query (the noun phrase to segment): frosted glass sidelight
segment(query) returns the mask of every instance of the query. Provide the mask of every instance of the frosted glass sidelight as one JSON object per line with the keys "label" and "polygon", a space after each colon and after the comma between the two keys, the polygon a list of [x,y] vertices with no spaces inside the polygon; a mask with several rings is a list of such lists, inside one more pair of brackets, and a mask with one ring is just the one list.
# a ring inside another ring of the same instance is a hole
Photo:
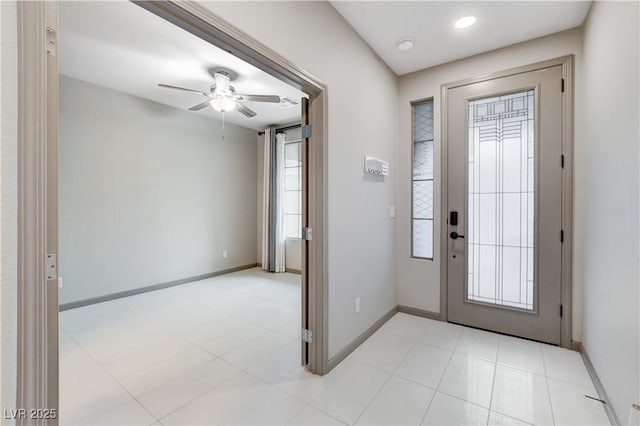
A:
{"label": "frosted glass sidelight", "polygon": [[433,108],[433,101],[430,100],[413,105],[413,124],[414,142],[432,140],[434,139],[434,131]]}
{"label": "frosted glass sidelight", "polygon": [[433,180],[428,181],[414,181],[413,184],[414,197],[413,208],[413,219],[433,219]]}
{"label": "frosted glass sidelight", "polygon": [[414,142],[414,160],[413,158],[414,167],[413,172],[414,180],[433,180],[433,140],[425,140],[425,141]]}
{"label": "frosted glass sidelight", "polygon": [[414,219],[412,224],[413,236],[413,244],[412,249],[414,257],[425,258],[433,258],[433,220],[429,219],[425,220]]}
{"label": "frosted glass sidelight", "polygon": [[413,105],[413,156],[412,179],[412,245],[411,249],[412,257],[433,259],[434,181],[434,135],[433,102],[430,100]]}
{"label": "frosted glass sidelight", "polygon": [[534,310],[534,211],[535,172],[534,165],[535,152],[534,133],[534,90],[529,90],[507,95],[469,101],[468,208],[468,287],[467,296],[469,300],[529,310]]}

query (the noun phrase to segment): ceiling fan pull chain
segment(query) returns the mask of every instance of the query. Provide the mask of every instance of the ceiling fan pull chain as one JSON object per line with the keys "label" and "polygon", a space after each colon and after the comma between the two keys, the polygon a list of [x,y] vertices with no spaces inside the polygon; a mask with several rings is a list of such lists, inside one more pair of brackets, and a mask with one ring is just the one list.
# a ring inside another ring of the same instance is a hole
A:
{"label": "ceiling fan pull chain", "polygon": [[225,138],[224,132],[225,130],[225,113],[226,112],[222,111],[222,141],[224,144]]}

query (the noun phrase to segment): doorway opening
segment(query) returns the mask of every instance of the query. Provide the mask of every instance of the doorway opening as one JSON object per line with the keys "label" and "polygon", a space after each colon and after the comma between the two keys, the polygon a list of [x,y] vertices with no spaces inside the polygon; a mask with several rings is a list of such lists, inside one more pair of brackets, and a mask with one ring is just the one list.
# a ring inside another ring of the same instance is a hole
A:
{"label": "doorway opening", "polygon": [[[45,27],[38,27],[39,22],[46,22],[48,41],[46,67],[28,67],[36,71],[21,80],[22,113],[41,123],[48,131],[42,134],[22,133],[20,167],[24,174],[31,170],[38,179],[23,181],[20,191],[24,211],[38,211],[35,216],[24,216],[19,238],[24,252],[34,254],[19,258],[21,271],[41,271],[46,262],[48,270],[46,286],[38,282],[36,273],[26,275],[27,279],[34,278],[33,282],[25,283],[23,296],[19,303],[21,351],[25,356],[19,360],[19,406],[57,408],[59,399],[58,352],[58,285],[67,286],[69,280],[59,280],[55,269],[59,266],[58,237],[58,184],[56,173],[58,165],[58,45],[57,4],[43,4],[19,6],[19,19],[22,30],[44,35],[24,38],[20,47],[24,63],[38,60],[39,44],[44,38]],[[305,188],[300,190],[303,199],[301,221],[305,228],[305,235],[314,235],[313,241],[307,237],[301,244],[299,286],[302,297],[298,297],[297,325],[290,330],[297,347],[295,365],[303,364],[313,373],[322,374],[327,371],[326,316],[324,245],[324,180],[326,140],[325,123],[325,86],[245,34],[239,32],[200,6],[150,3],[127,4],[132,7],[143,6],[154,14],[171,22],[263,72],[303,93],[305,97],[286,96],[290,103],[306,108],[296,121],[303,126],[301,166]],[[145,295],[178,289],[181,279],[158,283],[148,282],[147,286],[170,287],[164,290],[146,288]],[[255,102],[256,98],[238,95],[236,110],[243,112],[242,101]],[[45,218],[46,226],[30,226],[30,219]],[[229,122],[221,130],[226,137],[234,131]],[[90,297],[72,301],[86,304],[100,301]],[[47,155],[46,161],[35,153],[38,145]],[[217,110],[212,99],[206,102],[218,111],[230,112],[224,106]],[[220,254],[221,259],[230,258],[232,252],[223,250]],[[162,106],[153,111],[160,116],[167,112]],[[101,98],[86,101],[108,104],[107,100]],[[253,127],[253,146],[257,149],[256,131]],[[38,197],[48,198],[49,203],[37,203]],[[116,181],[121,175],[114,169],[113,177]],[[46,112],[34,106],[47,105]],[[218,324],[211,322],[206,325],[214,329]],[[30,86],[47,89],[30,91]],[[207,97],[206,87],[199,90]],[[85,309],[68,304],[67,308]],[[186,280],[207,277],[190,276]],[[183,186],[185,193],[193,188]],[[124,364],[132,360],[122,357]],[[257,200],[257,188],[252,197]],[[257,211],[252,222],[257,223]],[[252,265],[259,263],[254,257]],[[39,355],[26,357],[27,353]],[[119,299],[127,295],[117,294]],[[253,247],[258,248],[254,238]],[[24,380],[37,377],[41,379]]]}
{"label": "doorway opening", "polygon": [[[125,402],[152,421],[179,419],[197,394],[209,391],[236,374],[247,380],[274,382],[307,366],[307,341],[300,342],[304,311],[302,260],[306,248],[302,243],[307,191],[302,115],[307,116],[307,95],[132,3],[63,3],[59,5],[60,39],[59,197],[60,373],[60,413],[63,423],[84,424]],[[136,32],[112,32],[114,26],[131,24]],[[198,380],[203,381],[188,393],[183,390]]]}

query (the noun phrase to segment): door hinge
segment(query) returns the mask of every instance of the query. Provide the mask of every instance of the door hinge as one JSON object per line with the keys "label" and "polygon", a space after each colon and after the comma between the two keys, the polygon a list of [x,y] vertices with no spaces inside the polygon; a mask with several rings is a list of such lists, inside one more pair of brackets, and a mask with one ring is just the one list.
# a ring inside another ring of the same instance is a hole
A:
{"label": "door hinge", "polygon": [[564,93],[565,91],[565,80],[563,77],[561,80],[561,92]]}
{"label": "door hinge", "polygon": [[561,155],[561,168],[565,169],[564,168],[565,160],[565,156],[563,155]]}
{"label": "door hinge", "polygon": [[301,340],[304,342],[308,343],[312,343],[312,331],[308,329],[302,329],[301,332]]}
{"label": "door hinge", "polygon": [[46,277],[47,281],[57,279],[57,259],[56,254],[47,254],[46,259],[45,269]]}
{"label": "door hinge", "polygon": [[312,126],[307,124],[308,125],[302,125],[301,128],[302,138],[311,138],[312,134]]}
{"label": "door hinge", "polygon": [[564,232],[562,229],[560,232],[560,240],[562,244],[564,241]]}
{"label": "door hinge", "polygon": [[47,26],[46,31],[46,52],[50,55],[55,57],[57,53],[57,36],[56,31],[52,28]]}
{"label": "door hinge", "polygon": [[560,308],[560,317],[563,317],[563,306],[561,303]]}
{"label": "door hinge", "polygon": [[306,227],[304,228],[302,228],[302,239],[307,241],[311,241],[312,239],[312,228]]}

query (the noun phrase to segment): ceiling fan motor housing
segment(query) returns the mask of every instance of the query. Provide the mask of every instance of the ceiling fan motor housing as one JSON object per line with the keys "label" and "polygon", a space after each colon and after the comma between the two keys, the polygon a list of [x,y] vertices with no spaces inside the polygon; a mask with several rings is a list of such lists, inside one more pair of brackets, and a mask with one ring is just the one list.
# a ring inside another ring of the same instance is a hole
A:
{"label": "ceiling fan motor housing", "polygon": [[215,81],[211,88],[211,93],[221,96],[225,96],[229,97],[235,95],[235,90],[230,84],[231,76],[228,72],[220,70],[213,74]]}

